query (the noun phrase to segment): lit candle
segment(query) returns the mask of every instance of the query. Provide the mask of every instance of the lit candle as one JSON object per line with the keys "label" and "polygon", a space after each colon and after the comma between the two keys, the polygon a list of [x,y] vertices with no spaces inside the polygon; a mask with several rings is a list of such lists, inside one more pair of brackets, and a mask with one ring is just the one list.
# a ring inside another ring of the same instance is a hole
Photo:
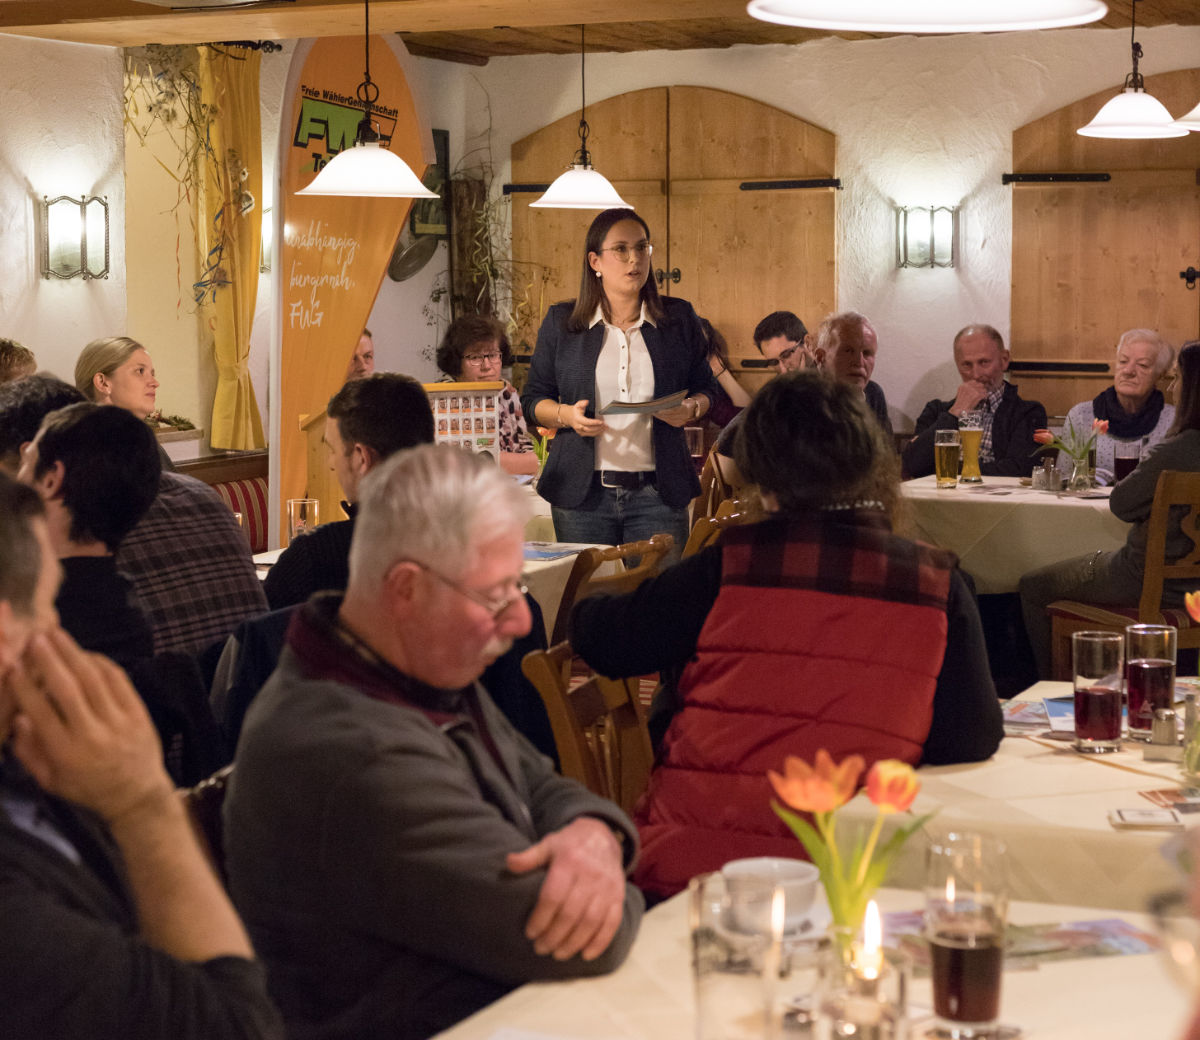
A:
{"label": "lit candle", "polygon": [[881,919],[876,901],[870,900],[867,906],[864,919],[863,944],[857,962],[865,980],[878,980],[883,960]]}

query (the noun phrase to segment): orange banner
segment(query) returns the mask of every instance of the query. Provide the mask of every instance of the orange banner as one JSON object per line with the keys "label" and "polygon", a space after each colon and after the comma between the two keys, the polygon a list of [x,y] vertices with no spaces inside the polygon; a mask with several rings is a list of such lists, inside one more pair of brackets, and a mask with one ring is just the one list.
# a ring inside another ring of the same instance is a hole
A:
{"label": "orange banner", "polygon": [[[333,155],[352,146],[362,112],[355,96],[363,65],[363,37],[317,38],[305,55],[298,50],[291,77],[291,117],[283,132],[282,178],[283,236],[281,252],[281,382],[278,486],[272,490],[281,508],[281,537],[286,523],[284,504],[290,498],[310,497],[303,420],[324,411],[329,399],[342,384],[349,359],[371,311],[399,233],[412,203],[407,199],[295,196]],[[422,131],[404,73],[387,40],[370,37],[371,77],[380,90],[373,118],[384,144],[406,161],[419,177],[433,160],[432,143]],[[321,520],[339,519],[335,502],[322,503]]]}

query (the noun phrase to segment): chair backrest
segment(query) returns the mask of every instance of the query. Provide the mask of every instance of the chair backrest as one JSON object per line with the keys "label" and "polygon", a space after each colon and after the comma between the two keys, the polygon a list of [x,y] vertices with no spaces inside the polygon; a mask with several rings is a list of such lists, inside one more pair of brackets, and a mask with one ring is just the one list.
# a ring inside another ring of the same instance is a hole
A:
{"label": "chair backrest", "polygon": [[699,477],[701,490],[699,496],[694,500],[692,514],[694,522],[701,517],[711,517],[715,515],[718,507],[723,501],[731,497],[733,493],[732,487],[726,480],[721,468],[720,459],[715,444],[707,455]]}
{"label": "chair backrest", "polygon": [[[1200,579],[1200,473],[1167,470],[1159,475],[1148,525],[1142,594],[1139,606],[1139,620],[1144,623],[1160,623],[1164,579]],[[1194,541],[1191,552],[1170,564],[1166,563],[1166,539],[1171,510],[1182,507],[1186,510],[1180,521],[1182,532]]]}
{"label": "chair backrest", "polygon": [[700,518],[695,521],[682,554],[684,558],[691,556],[714,542],[723,530],[729,527],[754,522],[762,518],[762,511],[736,498],[730,498],[722,502],[714,516]]}
{"label": "chair backrest", "polygon": [[[670,534],[654,534],[650,539],[609,547],[584,549],[577,557],[564,588],[550,641],[552,646],[566,640],[568,619],[575,602],[594,593],[621,593],[632,591],[644,580],[657,572],[662,559],[674,546],[674,539]],[[596,573],[604,563],[612,561],[625,561],[641,557],[634,566],[622,568],[618,573],[601,575]]]}
{"label": "chair backrest", "polygon": [[222,813],[228,781],[234,767],[231,763],[192,787],[180,791],[191,822],[203,848],[222,881],[226,882],[223,841],[223,824]]}
{"label": "chair backrest", "polygon": [[524,672],[537,689],[545,705],[557,745],[562,774],[585,785],[590,790],[617,804],[631,814],[647,783],[653,763],[653,755],[645,718],[638,699],[639,679],[613,679],[592,673],[581,683],[571,688],[573,653],[570,643],[562,642],[547,650],[528,653],[521,664]]}

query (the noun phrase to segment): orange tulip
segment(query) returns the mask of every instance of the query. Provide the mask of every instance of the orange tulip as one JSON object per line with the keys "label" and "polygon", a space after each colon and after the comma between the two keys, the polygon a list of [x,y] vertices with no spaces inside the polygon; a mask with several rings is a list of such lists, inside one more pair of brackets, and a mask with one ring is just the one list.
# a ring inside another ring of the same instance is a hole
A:
{"label": "orange tulip", "polygon": [[1053,433],[1047,429],[1039,429],[1034,432],[1033,437],[1036,442],[1043,445],[1050,444],[1054,439]]}
{"label": "orange tulip", "polygon": [[1098,433],[1103,434],[1107,434],[1109,426],[1109,420],[1093,419],[1093,430]]}
{"label": "orange tulip", "polygon": [[866,782],[867,794],[870,801],[877,806],[881,813],[902,812],[908,810],[920,788],[920,783],[913,768],[906,763],[893,759],[877,761],[869,771]]}
{"label": "orange tulip", "polygon": [[861,755],[850,755],[836,766],[825,748],[816,753],[815,768],[796,756],[788,756],[785,761],[785,775],[781,776],[772,770],[768,770],[768,777],[778,797],[790,807],[799,811],[815,813],[831,812],[847,802],[854,795],[865,763]]}
{"label": "orange tulip", "polygon": [[538,435],[544,439],[549,440],[553,439],[558,429],[547,428],[538,426],[537,431]]}
{"label": "orange tulip", "polygon": [[1192,619],[1200,623],[1200,590],[1185,594],[1185,606]]}

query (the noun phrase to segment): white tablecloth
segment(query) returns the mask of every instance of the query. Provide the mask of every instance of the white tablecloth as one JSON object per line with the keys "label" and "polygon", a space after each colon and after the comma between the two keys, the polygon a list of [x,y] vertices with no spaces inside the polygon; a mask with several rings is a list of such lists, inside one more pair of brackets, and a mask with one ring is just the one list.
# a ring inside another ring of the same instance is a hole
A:
{"label": "white tablecloth", "polygon": [[1124,544],[1129,525],[1112,515],[1106,498],[1084,498],[1023,488],[1017,478],[985,477],[983,485],[960,485],[952,490],[937,491],[933,475],[905,482],[901,487],[914,524],[916,537],[957,554],[964,570],[973,576],[979,594],[1014,592],[1022,573],[1097,549],[1115,550]]}
{"label": "white tablecloth", "polygon": [[[570,1040],[694,1040],[694,1008],[685,892],[647,914],[628,960],[617,972],[600,978],[525,985],[440,1035],[445,1040],[501,1040],[522,1040],[532,1034]],[[1172,982],[1157,954],[1141,954],[1045,963],[1035,970],[1006,972],[1002,984],[1001,1019],[1021,1026],[1030,1040],[1173,1040],[1180,1035],[1189,1014],[1184,992]],[[1010,920],[1016,923],[1051,923],[1119,916],[1148,929],[1146,918],[1078,908],[1017,902],[1010,906]],[[883,911],[919,909],[920,894],[884,889],[878,896]],[[914,1005],[931,1006],[930,982],[926,979],[913,982],[909,998]]]}
{"label": "white tablecloth", "polygon": [[[1160,850],[1170,833],[1162,831],[1115,830],[1108,821],[1109,809],[1153,807],[1139,792],[1181,786],[1179,764],[1144,762],[1140,743],[1127,743],[1121,752],[1099,756],[1079,755],[1067,743],[1006,736],[997,754],[988,762],[919,769],[922,787],[912,811],[937,813],[925,832],[945,831],[957,826],[986,831],[1003,839],[1009,847],[1010,884],[1014,899],[1141,911],[1150,895],[1178,885],[1180,875]],[[918,888],[922,884],[926,840],[918,834],[904,846],[888,876],[888,884],[901,888]],[[874,806],[861,794],[842,812],[863,824],[874,819]],[[1071,684],[1044,682],[1033,688],[1033,697],[1070,694]],[[895,825],[885,824],[886,835]]]}

